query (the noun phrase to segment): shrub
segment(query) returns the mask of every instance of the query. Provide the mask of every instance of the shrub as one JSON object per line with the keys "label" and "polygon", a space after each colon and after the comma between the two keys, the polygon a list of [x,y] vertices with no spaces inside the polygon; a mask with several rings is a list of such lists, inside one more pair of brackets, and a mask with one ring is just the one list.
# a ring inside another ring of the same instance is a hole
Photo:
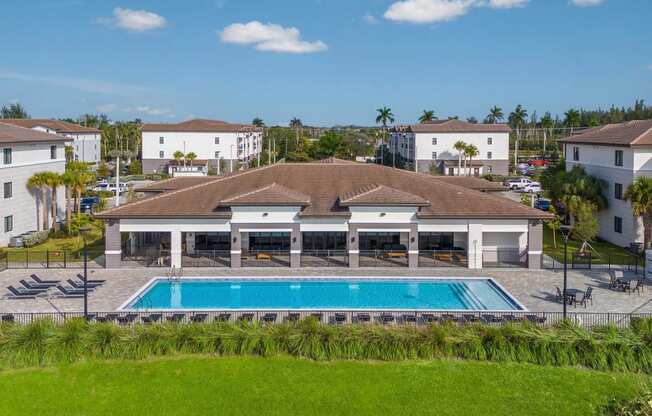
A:
{"label": "shrub", "polygon": [[603,415],[616,416],[652,416],[652,393],[647,393],[631,400],[623,400],[613,399],[603,411]]}
{"label": "shrub", "polygon": [[49,231],[38,231],[40,232],[35,232],[25,236],[23,239],[23,243],[25,247],[31,247],[42,243],[46,241],[49,235]]}

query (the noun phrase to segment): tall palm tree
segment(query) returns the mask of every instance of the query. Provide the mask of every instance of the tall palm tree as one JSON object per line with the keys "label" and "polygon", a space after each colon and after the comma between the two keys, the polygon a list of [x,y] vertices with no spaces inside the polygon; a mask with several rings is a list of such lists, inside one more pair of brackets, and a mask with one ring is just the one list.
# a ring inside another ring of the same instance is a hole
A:
{"label": "tall palm tree", "polygon": [[71,219],[71,209],[72,211],[71,202],[71,195],[75,180],[75,176],[78,172],[74,170],[67,170],[62,176],[62,180],[65,187],[66,222],[68,234],[70,233]]}
{"label": "tall palm tree", "polygon": [[432,121],[437,119],[434,115],[434,111],[432,110],[423,110],[423,111],[422,115],[418,118],[419,123],[426,123]]}
{"label": "tall palm tree", "polygon": [[[48,228],[48,211],[46,206],[47,178],[48,172],[39,172],[32,175],[28,180],[27,185],[29,189],[38,191],[40,198],[40,204],[42,216],[42,226],[41,230],[46,231]],[[38,205],[37,210],[38,212]]]}
{"label": "tall palm tree", "polygon": [[295,117],[290,120],[290,127],[294,129],[295,133],[295,138],[297,146],[298,146],[299,142],[299,131],[303,126],[302,121],[298,118]]}
{"label": "tall palm tree", "polygon": [[650,236],[652,225],[652,178],[644,177],[639,177],[628,187],[624,195],[624,199],[631,202],[633,215],[642,218],[644,227],[644,246],[646,250],[650,248]]}
{"label": "tall palm tree", "polygon": [[[180,162],[185,157],[184,153],[178,150],[173,153],[173,157],[175,160],[178,167]],[[185,160],[184,162],[184,167],[185,165]]]}
{"label": "tall palm tree", "polygon": [[514,154],[514,171],[516,171],[518,164],[518,152],[521,128],[525,125],[528,115],[527,110],[520,104],[518,104],[514,111],[509,114],[508,120],[510,125],[516,132],[516,136]]}
{"label": "tall palm tree", "polygon": [[464,141],[460,140],[459,140],[453,145],[454,149],[458,151],[458,167],[457,176],[461,176],[462,164],[462,157],[467,145]]}
{"label": "tall palm tree", "polygon": [[193,152],[190,152],[186,154],[185,158],[190,162],[190,166],[192,166],[193,162],[193,161],[197,159],[197,154]]}
{"label": "tall palm tree", "polygon": [[550,113],[546,112],[539,122],[543,130],[543,156],[545,156],[547,139],[548,138],[548,134],[552,132],[552,128],[554,127],[554,121]]}
{"label": "tall palm tree", "polygon": [[469,159],[469,165],[468,176],[471,176],[472,162],[473,157],[475,157],[479,155],[479,153],[478,148],[474,145],[468,145],[465,150],[465,152]]}
{"label": "tall palm tree", "polygon": [[486,118],[485,121],[490,124],[495,124],[503,120],[504,116],[502,108],[501,108],[497,106],[492,106],[494,107],[490,108],[489,113]]}
{"label": "tall palm tree", "polygon": [[63,183],[62,175],[54,172],[48,172],[45,179],[47,187],[49,188],[51,197],[51,203],[50,203],[52,222],[52,229],[56,231],[57,226],[57,199],[57,190]]}
{"label": "tall palm tree", "polygon": [[383,135],[381,141],[382,141],[381,146],[381,163],[384,163],[383,147],[385,140],[387,132],[387,127],[388,123],[394,123],[394,116],[391,109],[385,106],[381,108],[379,108],[375,111],[377,111],[376,124],[382,124],[383,128]]}
{"label": "tall palm tree", "polygon": [[571,128],[571,135],[573,134],[574,130],[574,128],[579,127],[581,123],[581,115],[579,111],[575,109],[569,109],[565,114],[564,113],[565,117],[564,123],[566,126]]}
{"label": "tall palm tree", "polygon": [[264,127],[265,123],[264,122],[261,118],[257,117],[253,119],[252,124],[253,126],[258,127]]}

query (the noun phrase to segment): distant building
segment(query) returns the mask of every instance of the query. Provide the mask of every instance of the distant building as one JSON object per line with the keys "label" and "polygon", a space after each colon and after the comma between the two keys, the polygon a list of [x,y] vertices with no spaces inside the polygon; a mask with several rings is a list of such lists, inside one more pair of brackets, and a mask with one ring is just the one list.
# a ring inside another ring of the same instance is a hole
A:
{"label": "distant building", "polygon": [[589,129],[578,135],[561,140],[563,144],[567,170],[571,170],[574,166],[583,166],[588,174],[604,180],[608,185],[605,195],[608,201],[608,208],[599,212],[598,216],[600,224],[599,238],[621,246],[628,246],[632,243],[643,242],[643,225],[641,219],[633,217],[631,204],[623,199],[624,192],[636,178],[643,176],[652,177],[652,120],[643,120],[608,125],[601,127]]}
{"label": "distant building", "polygon": [[458,175],[458,168],[459,152],[453,147],[457,141],[463,141],[467,144],[476,146],[479,153],[467,167],[467,172],[474,176],[478,176],[491,173],[498,174],[507,174],[509,169],[509,138],[510,128],[503,124],[477,124],[455,119],[435,121],[407,126],[400,126],[393,128],[390,132],[389,150],[405,159],[416,172],[428,172],[433,166],[445,175],[453,176]]}
{"label": "distant building", "polygon": [[239,162],[247,165],[258,157],[262,150],[262,129],[251,125],[229,123],[216,120],[194,119],[178,123],[170,124],[166,123],[146,124],[142,125],[142,164],[144,173],[154,173],[167,172],[175,152],[180,151],[185,154],[194,152],[199,160],[208,161],[209,166],[217,168],[221,160],[225,161],[224,168],[228,170]]}
{"label": "distant building", "polygon": [[101,130],[63,121],[47,119],[3,119],[2,122],[47,133],[68,137],[73,139],[72,143],[74,155],[74,160],[89,163],[98,163],[101,159]]}
{"label": "distant building", "polygon": [[[70,138],[4,123],[0,121],[0,246],[7,246],[11,237],[17,236],[27,232],[39,230],[42,222],[43,209],[50,209],[51,201],[46,200],[46,207],[41,207],[39,192],[28,189],[27,184],[29,179],[33,174],[46,171],[60,173],[65,173],[65,146],[73,142]],[[65,207],[65,194],[62,189],[58,194],[58,219],[63,218],[63,211]]]}

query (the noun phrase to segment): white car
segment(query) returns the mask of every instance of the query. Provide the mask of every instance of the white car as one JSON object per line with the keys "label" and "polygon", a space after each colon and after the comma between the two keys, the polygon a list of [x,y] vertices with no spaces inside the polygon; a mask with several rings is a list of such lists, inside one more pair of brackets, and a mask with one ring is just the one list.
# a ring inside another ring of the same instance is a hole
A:
{"label": "white car", "polygon": [[534,182],[532,183],[527,185],[519,190],[520,192],[529,193],[537,193],[541,192],[541,186],[538,182]]}
{"label": "white car", "polygon": [[506,186],[511,190],[521,190],[527,186],[535,184],[540,186],[539,182],[535,182],[528,178],[520,178],[518,179],[510,180],[505,183],[505,187]]}

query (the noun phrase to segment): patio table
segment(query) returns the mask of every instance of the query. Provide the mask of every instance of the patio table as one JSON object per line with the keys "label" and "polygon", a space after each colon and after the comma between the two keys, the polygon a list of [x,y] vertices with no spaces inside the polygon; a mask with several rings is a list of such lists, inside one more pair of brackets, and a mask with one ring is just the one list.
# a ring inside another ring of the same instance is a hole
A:
{"label": "patio table", "polygon": [[577,300],[577,294],[581,294],[585,293],[581,290],[577,289],[566,289],[566,297],[569,301],[569,303],[574,304]]}

